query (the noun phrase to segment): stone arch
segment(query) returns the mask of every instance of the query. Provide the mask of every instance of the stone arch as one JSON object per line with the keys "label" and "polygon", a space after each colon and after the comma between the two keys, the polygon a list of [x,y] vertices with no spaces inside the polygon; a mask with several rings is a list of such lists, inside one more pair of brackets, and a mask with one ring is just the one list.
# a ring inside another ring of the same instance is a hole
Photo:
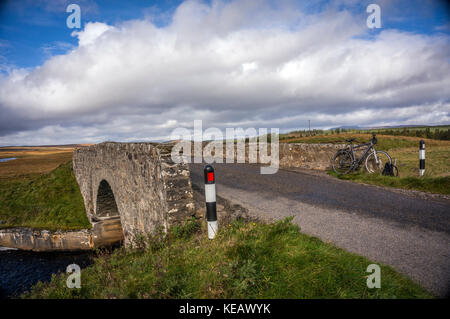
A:
{"label": "stone arch", "polygon": [[115,245],[124,241],[126,232],[123,226],[123,219],[120,213],[119,207],[117,203],[118,199],[115,194],[108,180],[104,178],[100,178],[100,182],[95,183],[94,185],[99,185],[95,188],[95,192],[93,196],[93,211],[90,216],[90,220],[92,225],[92,232],[94,236],[93,240],[95,247],[104,246]]}
{"label": "stone arch", "polygon": [[98,187],[96,201],[96,208],[95,215],[97,218],[112,217],[120,216],[117,204],[116,199],[110,185],[106,179],[102,179]]}

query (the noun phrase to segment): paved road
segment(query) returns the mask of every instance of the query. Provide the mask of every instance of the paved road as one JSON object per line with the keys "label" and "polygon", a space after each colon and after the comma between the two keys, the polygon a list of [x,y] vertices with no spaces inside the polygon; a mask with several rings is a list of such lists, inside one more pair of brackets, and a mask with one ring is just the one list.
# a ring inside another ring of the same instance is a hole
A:
{"label": "paved road", "polygon": [[[392,266],[416,281],[438,296],[445,297],[450,295],[450,200],[416,197],[412,194],[403,194],[383,188],[343,181],[322,174],[305,171],[295,171],[280,170],[275,175],[261,175],[258,166],[245,164],[215,164],[217,194],[248,209],[250,214],[263,219],[274,220],[294,215],[293,221],[299,225],[304,233],[316,236],[327,242],[331,242],[344,249]],[[191,164],[191,179],[194,184],[202,186],[203,164]]]}

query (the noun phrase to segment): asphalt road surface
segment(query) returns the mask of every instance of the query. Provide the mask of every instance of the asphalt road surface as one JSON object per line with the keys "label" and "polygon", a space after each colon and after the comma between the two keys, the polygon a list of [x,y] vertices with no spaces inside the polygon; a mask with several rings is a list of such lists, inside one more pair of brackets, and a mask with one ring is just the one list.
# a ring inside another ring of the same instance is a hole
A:
{"label": "asphalt road surface", "polygon": [[[408,276],[437,296],[446,297],[450,296],[450,200],[443,198],[435,198],[419,196],[414,192],[401,193],[383,188],[339,180],[322,173],[307,171],[296,171],[280,170],[274,175],[261,175],[259,166],[244,164],[214,164],[216,175],[216,194],[248,209],[249,214],[265,220],[276,220],[289,216],[294,216],[293,222],[297,223],[304,233],[315,236],[349,251],[365,256],[375,261],[390,265],[402,273]],[[203,188],[203,164],[190,164],[192,182]]]}

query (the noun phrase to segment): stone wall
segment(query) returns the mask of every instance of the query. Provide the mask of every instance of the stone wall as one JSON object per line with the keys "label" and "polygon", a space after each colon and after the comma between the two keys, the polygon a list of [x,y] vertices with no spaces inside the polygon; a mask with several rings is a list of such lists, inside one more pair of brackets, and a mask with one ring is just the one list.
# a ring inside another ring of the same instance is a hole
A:
{"label": "stone wall", "polygon": [[[345,147],[345,144],[317,144],[295,143],[279,143],[279,167],[284,168],[303,168],[319,170],[326,170],[331,168],[331,161],[337,150]],[[258,144],[246,143],[245,148],[245,163],[261,163],[261,155],[257,146]],[[227,150],[225,144],[222,151],[223,157],[223,162],[225,162],[225,156],[232,158],[233,154],[232,150]],[[249,157],[250,153],[249,150],[252,146],[256,151],[256,157]],[[234,159],[236,162],[237,158],[236,146],[235,144],[234,153]],[[268,157],[271,151],[269,143],[268,146]],[[221,157],[217,154],[216,159]]]}
{"label": "stone wall", "polygon": [[[186,217],[192,215],[194,207],[189,172],[186,164],[176,164],[171,161],[168,151],[169,146],[155,143],[122,143],[107,142],[75,150],[73,157],[74,172],[84,200],[87,215],[91,223],[101,220],[108,214],[100,208],[116,206],[122,226],[126,244],[132,244],[137,236],[154,233],[158,229],[166,230],[172,224],[182,221]],[[106,194],[101,191],[100,202],[98,199],[99,185],[106,182],[113,194]],[[115,202],[105,203],[111,197]]]}
{"label": "stone wall", "polygon": [[331,168],[331,161],[337,150],[345,147],[345,144],[317,144],[295,143],[279,143],[280,167],[292,168],[293,167],[321,170],[326,170]]}

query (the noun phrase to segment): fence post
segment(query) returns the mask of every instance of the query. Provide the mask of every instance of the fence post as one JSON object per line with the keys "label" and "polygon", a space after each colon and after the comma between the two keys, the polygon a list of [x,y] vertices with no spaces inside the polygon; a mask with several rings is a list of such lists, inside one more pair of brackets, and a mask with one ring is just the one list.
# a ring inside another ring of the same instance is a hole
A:
{"label": "fence post", "polygon": [[216,207],[216,198],[215,181],[215,177],[214,168],[209,164],[204,167],[205,198],[206,202],[206,215],[208,231],[208,239],[214,239],[216,234],[218,230],[217,216]]}
{"label": "fence post", "polygon": [[425,171],[425,144],[424,140],[420,140],[419,147],[419,172],[420,176],[423,176]]}

